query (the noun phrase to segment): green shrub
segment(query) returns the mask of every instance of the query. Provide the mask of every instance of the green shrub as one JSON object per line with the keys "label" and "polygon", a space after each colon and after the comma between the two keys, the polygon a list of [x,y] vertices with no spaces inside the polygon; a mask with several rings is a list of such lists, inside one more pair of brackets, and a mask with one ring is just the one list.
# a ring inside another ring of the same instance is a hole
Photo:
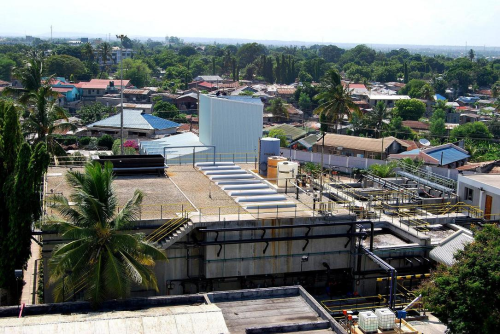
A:
{"label": "green shrub", "polygon": [[91,137],[82,137],[81,139],[80,137],[79,143],[81,146],[85,146],[89,145],[90,141],[91,141]]}
{"label": "green shrub", "polygon": [[97,145],[100,147],[105,147],[109,150],[112,149],[114,142],[113,138],[109,135],[105,134],[107,135],[104,135],[99,138],[98,137]]}

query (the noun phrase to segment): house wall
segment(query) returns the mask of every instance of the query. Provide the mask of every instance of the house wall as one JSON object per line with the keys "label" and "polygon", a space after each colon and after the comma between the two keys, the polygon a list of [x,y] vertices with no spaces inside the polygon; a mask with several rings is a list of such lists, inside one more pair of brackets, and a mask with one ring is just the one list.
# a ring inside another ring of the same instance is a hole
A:
{"label": "house wall", "polygon": [[[479,207],[481,210],[485,210],[486,199],[486,195],[492,196],[492,201],[491,212],[494,216],[493,215],[492,219],[500,219],[500,188],[495,187],[486,183],[481,182],[477,180],[466,177],[462,175],[458,175],[458,188],[457,193],[461,201],[471,205]],[[466,198],[466,188],[471,189],[472,191],[472,200]]]}

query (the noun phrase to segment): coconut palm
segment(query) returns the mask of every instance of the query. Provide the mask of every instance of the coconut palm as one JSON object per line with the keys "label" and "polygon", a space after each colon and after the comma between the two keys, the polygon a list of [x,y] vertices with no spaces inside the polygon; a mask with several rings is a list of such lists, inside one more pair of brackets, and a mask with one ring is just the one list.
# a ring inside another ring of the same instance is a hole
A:
{"label": "coconut palm", "polygon": [[[74,171],[67,172],[66,179],[74,190],[69,199],[62,196],[55,196],[53,208],[61,214],[62,219],[53,219],[49,222],[56,224],[63,237],[69,241],[54,248],[50,262],[51,267],[50,278],[51,283],[56,285],[54,292],[55,299],[59,301],[75,292],[82,292],[85,299],[96,305],[108,299],[124,298],[129,295],[132,284],[137,284],[147,289],[152,288],[158,291],[157,281],[152,268],[157,260],[167,260],[164,252],[145,240],[144,235],[136,233],[128,233],[124,231],[138,216],[143,195],[138,189],[118,213],[117,208],[118,201],[112,185],[113,181],[112,163],[107,162],[103,167],[97,162],[86,164],[84,172]],[[66,291],[64,295],[63,285]]]}
{"label": "coconut palm", "polygon": [[91,44],[89,43],[85,43],[82,47],[81,51],[82,55],[87,61],[88,62],[92,62],[94,59],[94,50]]}
{"label": "coconut palm", "polygon": [[381,101],[379,101],[376,105],[374,109],[368,113],[367,117],[370,124],[370,125],[374,127],[375,131],[379,134],[381,133],[386,125],[384,122],[384,120],[388,119],[391,113],[391,112],[387,110],[385,103]]}
{"label": "coconut palm", "polygon": [[42,84],[42,80],[44,69],[43,65],[44,59],[43,53],[38,51],[33,50],[33,51],[28,52],[24,60],[23,61],[22,66],[14,68],[13,72],[15,77],[20,80],[24,88],[29,92],[36,91],[40,88]]}
{"label": "coconut palm", "polygon": [[[112,59],[112,48],[110,44],[106,42],[105,42],[100,45],[100,46],[98,50],[98,54],[103,64],[101,68],[101,69],[107,68],[107,66],[108,60]],[[102,74],[102,69],[101,72],[99,76],[100,78]]]}
{"label": "coconut palm", "polygon": [[266,108],[266,111],[268,111],[273,114],[273,116],[279,119],[282,118],[289,118],[289,114],[284,101],[280,98],[276,98],[271,101],[270,106]]}
{"label": "coconut palm", "polygon": [[313,112],[321,116],[323,114],[325,118],[331,120],[335,125],[336,131],[338,128],[338,124],[343,120],[344,116],[350,116],[352,112],[359,112],[359,109],[352,99],[350,90],[346,87],[342,87],[340,76],[336,70],[332,69],[327,72],[325,79],[321,85],[320,92],[313,98],[321,103]]}
{"label": "coconut palm", "polygon": [[[59,145],[52,136],[58,132],[61,133],[75,128],[75,126],[69,123],[64,109],[57,105],[57,93],[53,91],[50,86],[44,84],[36,91],[30,92],[21,97],[19,101],[29,106],[29,114],[25,119],[23,125],[25,136],[31,143],[45,142],[50,152],[54,154],[56,149]],[[56,120],[61,123],[56,124]]]}

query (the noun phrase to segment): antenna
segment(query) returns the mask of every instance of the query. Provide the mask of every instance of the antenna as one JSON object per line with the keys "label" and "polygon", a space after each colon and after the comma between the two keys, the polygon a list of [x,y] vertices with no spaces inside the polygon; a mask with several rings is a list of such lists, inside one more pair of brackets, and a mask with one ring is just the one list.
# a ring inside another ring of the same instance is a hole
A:
{"label": "antenna", "polygon": [[53,30],[52,25],[50,26],[51,32],[51,44],[53,41]]}
{"label": "antenna", "polygon": [[430,141],[424,138],[423,138],[419,140],[419,143],[422,145],[427,147],[430,146],[431,142],[430,144]]}

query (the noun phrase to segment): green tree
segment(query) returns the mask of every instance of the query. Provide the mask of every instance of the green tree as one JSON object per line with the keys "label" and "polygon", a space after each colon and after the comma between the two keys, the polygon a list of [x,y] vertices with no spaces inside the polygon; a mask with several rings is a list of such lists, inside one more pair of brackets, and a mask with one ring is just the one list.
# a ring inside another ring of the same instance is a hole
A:
{"label": "green tree", "polygon": [[195,48],[191,46],[184,46],[179,49],[179,55],[187,57],[193,56],[197,54],[197,52]]}
{"label": "green tree", "polygon": [[310,109],[312,106],[312,102],[308,94],[304,92],[301,92],[300,95],[298,103],[301,110],[306,111],[310,110]]}
{"label": "green tree", "polygon": [[[56,104],[57,93],[53,92],[50,86],[44,85],[35,92],[31,92],[25,96],[26,100],[22,101],[31,105],[28,116],[24,119],[23,127],[26,137],[33,143],[44,142],[47,146],[50,153],[55,154],[60,146],[55,140],[53,133],[75,129],[75,126],[69,123],[65,110]],[[63,120],[64,122],[56,124],[57,120]]]}
{"label": "green tree", "polygon": [[96,122],[107,117],[115,112],[114,107],[107,107],[100,102],[96,102],[91,104],[83,106],[78,112],[78,115],[82,121],[83,125],[88,125],[92,123]]}
{"label": "green tree", "polygon": [[124,78],[131,80],[132,84],[137,87],[144,87],[147,83],[149,79],[151,74],[151,70],[149,68],[145,63],[140,60],[135,60],[128,58],[123,60]]}
{"label": "green tree", "polygon": [[30,249],[31,241],[31,225],[40,218],[41,212],[40,192],[43,173],[47,170],[49,159],[44,143],[40,143],[32,149],[22,138],[19,120],[19,112],[11,101],[0,100],[0,152],[0,236],[0,249],[2,253],[0,260],[0,288],[9,291],[9,303],[16,304],[15,298],[18,294],[14,293],[16,285],[13,270],[23,268],[31,255]]}
{"label": "green tree", "polygon": [[445,111],[441,109],[436,109],[433,114],[430,120],[430,131],[432,135],[440,137],[440,136],[444,136],[446,133],[445,121],[446,117]]}
{"label": "green tree", "polygon": [[327,73],[321,85],[320,92],[313,98],[320,102],[319,106],[313,112],[319,115],[323,114],[326,118],[334,123],[337,131],[339,123],[343,120],[344,116],[350,116],[352,112],[359,112],[359,109],[352,99],[351,94],[348,88],[342,86],[339,73],[335,70],[331,69]]}
{"label": "green tree", "polygon": [[258,58],[262,55],[264,55],[268,52],[264,45],[256,43],[248,43],[242,45],[238,50],[236,54],[238,61],[238,65],[242,68],[249,64],[254,62]]}
{"label": "green tree", "polygon": [[399,94],[404,95],[408,95],[412,98],[422,98],[422,89],[426,84],[426,82],[422,80],[416,79],[411,79],[399,92]]}
{"label": "green tree", "polygon": [[101,68],[101,72],[99,76],[101,78],[102,78],[104,69],[108,69],[108,61],[112,60],[112,48],[110,44],[106,42],[104,42],[99,46],[98,51],[98,55],[102,63]]}
{"label": "green tree", "polygon": [[472,122],[470,123],[466,123],[458,126],[453,129],[450,134],[450,137],[456,139],[470,138],[473,139],[487,139],[492,137],[492,135],[489,131],[487,126],[482,122]]}
{"label": "green tree", "polygon": [[475,57],[475,53],[473,49],[470,49],[468,53],[468,56],[471,62],[473,61]]}
{"label": "green tree", "polygon": [[85,67],[83,63],[77,58],[67,55],[52,55],[45,60],[45,69],[47,75],[55,75],[61,77],[68,78],[72,75],[77,77],[85,72]]}
{"label": "green tree", "polygon": [[423,296],[424,305],[432,311],[448,328],[449,334],[482,333],[496,333],[500,327],[500,229],[493,225],[485,225],[483,229],[475,231],[474,240],[454,255],[455,261],[451,267],[440,266],[432,275],[429,281],[425,282],[420,289]]}
{"label": "green tree", "polygon": [[266,108],[266,112],[267,111],[273,114],[273,116],[279,119],[284,118],[289,118],[288,110],[287,109],[284,101],[280,98],[276,98],[272,100],[271,101],[270,106]]}
{"label": "green tree", "polygon": [[4,56],[0,56],[0,80],[9,81],[11,81],[12,77],[12,69],[15,67],[16,63],[12,60],[9,58]]}
{"label": "green tree", "polygon": [[271,129],[269,132],[268,137],[281,139],[280,140],[280,147],[288,147],[289,143],[288,143],[286,134],[284,130],[280,129]]}
{"label": "green tree", "polygon": [[[85,299],[96,305],[108,299],[123,298],[129,296],[131,284],[137,284],[147,289],[152,288],[158,291],[156,277],[151,268],[157,260],[167,260],[164,252],[145,240],[143,234],[125,232],[124,230],[131,226],[131,222],[138,218],[143,195],[139,190],[135,191],[133,197],[117,212],[118,199],[112,185],[113,179],[112,164],[108,162],[102,167],[98,162],[86,164],[84,173],[73,171],[67,172],[66,179],[74,190],[69,200],[61,195],[55,196],[53,208],[61,214],[63,220],[53,219],[53,223],[57,224],[63,238],[68,239],[67,243],[56,246],[50,259],[51,271],[50,281],[56,284],[54,291],[55,301],[62,301],[63,285],[67,291],[72,291],[78,282],[83,281],[85,286],[84,293]],[[70,201],[76,203],[70,206]],[[68,271],[72,272],[66,277]]]}
{"label": "green tree", "polygon": [[29,92],[37,91],[41,87],[42,83],[42,78],[44,74],[44,60],[43,53],[35,51],[30,51],[25,57],[22,62],[22,66],[16,67],[14,70],[14,76],[20,80],[24,88]]}
{"label": "green tree", "polygon": [[384,178],[395,176],[394,168],[398,165],[396,161],[392,161],[392,162],[385,164],[374,164],[369,167],[369,171],[375,175],[379,177]]}
{"label": "green tree", "polygon": [[376,132],[380,135],[383,130],[385,126],[384,120],[388,119],[390,115],[390,111],[387,108],[385,103],[381,101],[379,101],[376,105],[374,109],[368,113],[367,118],[368,124],[375,129]]}
{"label": "green tree", "polygon": [[402,118],[402,120],[418,120],[425,114],[426,107],[424,103],[416,99],[408,99],[404,100],[398,100],[395,104],[395,108],[392,109],[393,115],[398,116]]}

